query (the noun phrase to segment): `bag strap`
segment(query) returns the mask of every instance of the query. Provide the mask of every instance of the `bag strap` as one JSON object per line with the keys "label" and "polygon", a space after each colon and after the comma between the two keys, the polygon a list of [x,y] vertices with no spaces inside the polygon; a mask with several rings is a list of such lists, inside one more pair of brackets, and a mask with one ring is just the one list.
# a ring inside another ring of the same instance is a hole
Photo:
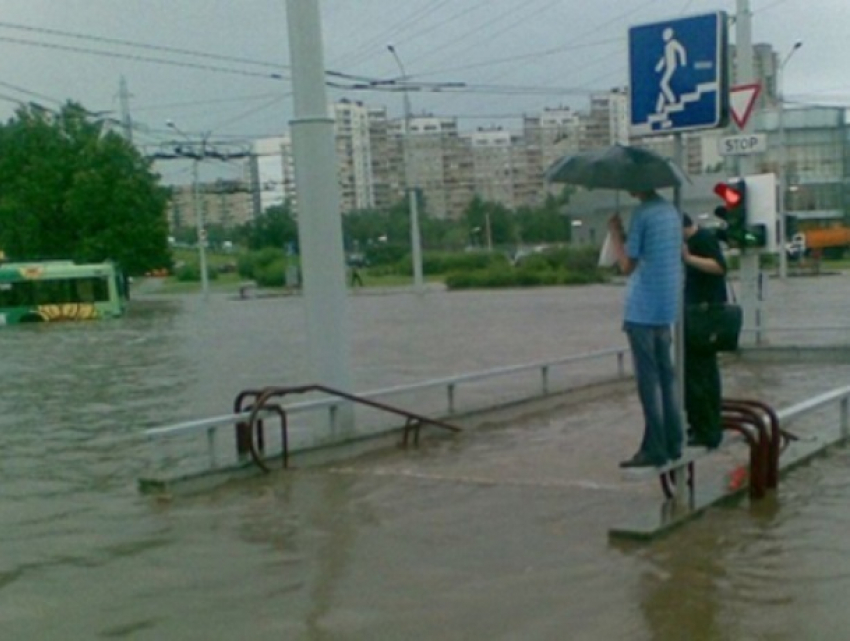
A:
{"label": "bag strap", "polygon": [[734,288],[733,288],[729,279],[725,278],[726,283],[727,291],[730,296],[730,301],[737,304],[737,299],[736,297]]}

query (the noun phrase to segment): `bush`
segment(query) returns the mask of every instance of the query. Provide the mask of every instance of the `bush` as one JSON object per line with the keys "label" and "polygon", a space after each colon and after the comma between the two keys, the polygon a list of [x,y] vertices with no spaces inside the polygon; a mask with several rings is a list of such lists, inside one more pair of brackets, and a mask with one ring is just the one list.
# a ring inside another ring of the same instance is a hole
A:
{"label": "bush", "polygon": [[[427,275],[437,275],[457,272],[481,270],[496,267],[509,267],[509,262],[506,256],[499,252],[492,252],[475,251],[471,252],[424,252],[422,259],[423,273]],[[396,272],[405,275],[412,275],[413,271],[411,254],[407,254],[394,265]]]}
{"label": "bush", "polygon": [[[185,263],[177,268],[174,275],[179,282],[200,282],[201,278],[201,271],[198,263]],[[218,271],[207,264],[207,270],[208,280],[214,280],[218,278]]]}
{"label": "bush", "polygon": [[597,267],[598,253],[595,247],[584,247],[576,249],[566,248],[525,255],[515,267],[510,266],[505,257],[500,255],[500,259],[496,259],[485,269],[460,270],[451,272],[446,278],[446,284],[449,289],[502,287],[524,287],[585,284],[605,282],[608,277],[605,271]]}
{"label": "bush", "polygon": [[240,255],[237,269],[241,278],[255,280],[259,284],[261,277],[267,277],[277,269],[277,267],[270,270],[270,266],[282,263],[284,272],[289,260],[285,257],[282,249],[268,247],[263,249]]}
{"label": "bush", "polygon": [[287,262],[285,258],[279,256],[275,261],[255,266],[253,276],[253,280],[261,287],[283,287],[285,284],[285,277]]}
{"label": "bush", "polygon": [[517,285],[517,280],[515,271],[506,267],[494,267],[490,269],[461,272],[453,272],[447,275],[445,280],[446,286],[451,289],[486,288],[509,287],[513,287]]}

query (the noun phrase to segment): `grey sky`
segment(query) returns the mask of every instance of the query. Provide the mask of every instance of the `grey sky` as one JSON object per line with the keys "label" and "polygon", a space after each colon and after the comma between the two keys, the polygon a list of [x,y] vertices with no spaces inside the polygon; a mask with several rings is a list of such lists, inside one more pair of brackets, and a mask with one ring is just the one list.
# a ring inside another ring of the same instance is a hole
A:
{"label": "grey sky", "polygon": [[[132,95],[130,105],[137,143],[155,146],[176,136],[164,123],[170,119],[191,136],[247,138],[282,133],[292,115],[285,0],[4,0],[0,17],[0,114],[7,119],[18,101],[35,101],[51,108],[71,98],[93,111],[112,110],[117,118],[119,79],[124,75]],[[400,72],[386,45],[394,44],[411,79],[425,83],[464,82],[469,88],[452,93],[412,92],[413,111],[463,117],[464,126],[513,125],[521,114],[566,104],[583,109],[590,93],[627,83],[627,31],[630,26],[719,10],[735,13],[736,1],[732,0],[345,0],[320,0],[327,69],[374,79],[394,79]],[[799,39],[805,43],[786,67],[785,88],[789,100],[850,105],[850,78],[846,72],[850,10],[848,0],[749,0],[753,16],[753,42],[770,42],[782,55]],[[396,93],[329,89],[329,99],[351,98],[401,111],[402,97]]]}

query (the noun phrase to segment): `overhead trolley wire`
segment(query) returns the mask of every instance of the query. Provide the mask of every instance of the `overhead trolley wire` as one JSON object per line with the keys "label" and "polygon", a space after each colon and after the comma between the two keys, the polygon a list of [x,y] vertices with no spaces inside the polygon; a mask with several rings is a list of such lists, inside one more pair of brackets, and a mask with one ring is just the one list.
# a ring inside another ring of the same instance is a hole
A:
{"label": "overhead trolley wire", "polygon": [[251,59],[224,55],[206,52],[201,52],[161,45],[155,45],[122,39],[103,37],[40,27],[35,27],[2,21],[0,21],[0,29],[5,28],[68,38],[143,49],[216,60],[228,62],[234,62],[277,69],[285,69],[289,70],[289,66]]}

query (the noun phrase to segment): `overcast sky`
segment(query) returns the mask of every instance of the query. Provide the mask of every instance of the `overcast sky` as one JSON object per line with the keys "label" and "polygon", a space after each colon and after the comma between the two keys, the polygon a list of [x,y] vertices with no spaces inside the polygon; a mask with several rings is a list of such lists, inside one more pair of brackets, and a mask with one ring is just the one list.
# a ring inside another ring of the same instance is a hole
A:
{"label": "overcast sky", "polygon": [[[119,117],[119,78],[127,79],[135,142],[153,147],[176,137],[165,124],[169,119],[190,136],[209,134],[212,139],[234,140],[281,134],[287,129],[292,109],[285,0],[2,0],[0,18],[0,116],[9,118],[18,102],[34,101],[52,109],[72,98],[93,112],[108,111]],[[422,91],[410,94],[413,111],[461,117],[463,126],[517,125],[519,115],[561,105],[587,108],[589,93],[628,83],[627,39],[628,27],[720,10],[735,14],[736,0],[320,0],[326,67],[332,71],[372,79],[396,79],[401,73],[386,45],[394,45],[412,81],[428,83],[466,82],[466,89],[440,92]],[[785,93],[790,101],[850,105],[850,0],[750,0],[754,43],[767,42],[784,56],[798,39],[804,43],[786,66]],[[402,112],[401,94],[328,88],[329,100],[348,98],[388,107],[394,115]]]}

